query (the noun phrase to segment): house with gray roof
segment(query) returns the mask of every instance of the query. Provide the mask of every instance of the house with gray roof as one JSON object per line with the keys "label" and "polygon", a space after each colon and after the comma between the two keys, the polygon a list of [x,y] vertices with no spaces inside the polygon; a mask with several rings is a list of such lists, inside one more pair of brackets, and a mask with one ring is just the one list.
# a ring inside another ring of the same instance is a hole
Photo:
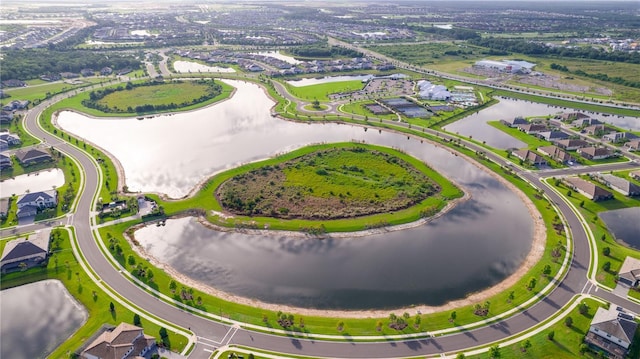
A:
{"label": "house with gray roof", "polygon": [[6,155],[0,153],[0,170],[2,170],[6,168],[11,168],[12,166],[12,162],[10,157]]}
{"label": "house with gray roof", "polygon": [[24,268],[28,268],[36,266],[43,262],[47,257],[49,250],[49,244],[51,229],[44,229],[29,237],[20,238],[7,242],[3,251],[0,261],[0,270],[4,273],[15,270]]}
{"label": "house with gray roof", "polygon": [[565,151],[554,145],[549,146],[540,147],[536,150],[541,153],[550,157],[554,160],[560,163],[566,163],[574,161],[575,159]]}
{"label": "house with gray roof", "polygon": [[526,162],[536,166],[540,165],[544,165],[547,163],[545,159],[541,156],[535,152],[527,149],[519,149],[521,150],[514,151],[513,154],[516,157]]}
{"label": "house with gray roof", "polygon": [[593,160],[605,159],[613,156],[613,152],[610,149],[602,147],[585,147],[583,148],[579,148],[577,151],[581,156],[588,159]]}
{"label": "house with gray roof", "polygon": [[57,204],[57,191],[52,189],[45,191],[29,193],[20,196],[17,201],[17,214],[18,218],[22,218],[35,216],[39,210],[46,208],[54,208]]}
{"label": "house with gray roof", "polygon": [[507,126],[512,127],[518,127],[518,125],[525,125],[530,123],[527,120],[520,116],[510,119],[504,119],[500,120],[501,123]]}
{"label": "house with gray roof", "polygon": [[145,354],[155,346],[156,342],[154,337],[145,334],[142,328],[126,323],[121,323],[111,330],[104,331],[81,352],[80,357],[86,359],[123,359],[144,357]]}
{"label": "house with gray roof", "polygon": [[536,134],[541,132],[548,131],[548,127],[546,125],[542,124],[533,124],[527,123],[529,124],[522,124],[517,126],[519,130],[528,134]]}
{"label": "house with gray roof", "polygon": [[631,287],[637,287],[640,283],[640,259],[635,258],[627,256],[624,261],[618,273],[618,283]]}
{"label": "house with gray roof", "polygon": [[598,177],[609,187],[622,194],[626,196],[640,196],[640,186],[625,179],[611,174],[600,174]]}
{"label": "house with gray roof", "polygon": [[21,151],[17,151],[15,155],[18,160],[21,164],[26,165],[35,164],[45,162],[53,160],[51,156],[48,152],[33,148],[27,150]]}
{"label": "house with gray roof", "polygon": [[571,124],[574,127],[581,127],[579,128],[595,125],[602,124],[602,122],[596,119],[586,118],[582,118],[584,119],[578,119],[573,121]]}
{"label": "house with gray roof", "polygon": [[556,145],[561,148],[567,151],[576,150],[579,148],[585,147],[589,146],[589,142],[583,140],[577,139],[563,139],[565,140],[560,140],[556,141]]}
{"label": "house with gray roof", "polygon": [[584,340],[591,348],[603,350],[607,353],[609,358],[624,358],[627,354],[638,326],[633,315],[627,313],[621,308],[612,305],[608,310],[601,307],[598,308],[591,322],[589,330]]}
{"label": "house with gray roof", "polygon": [[9,132],[3,131],[4,132],[0,132],[0,146],[8,148],[8,147],[12,146],[16,146],[21,144],[21,141],[19,136],[15,134]]}
{"label": "house with gray roof", "polygon": [[552,142],[556,142],[556,141],[568,139],[570,136],[566,133],[562,131],[553,130],[551,131],[546,131],[538,133],[537,136],[542,139]]}
{"label": "house with gray roof", "polygon": [[639,137],[634,134],[630,132],[614,132],[606,134],[602,137],[603,140],[611,142],[617,142],[640,139],[639,138]]}
{"label": "house with gray roof", "polygon": [[568,177],[563,180],[569,187],[585,196],[586,197],[594,201],[606,200],[613,198],[613,194],[591,182],[578,177]]}

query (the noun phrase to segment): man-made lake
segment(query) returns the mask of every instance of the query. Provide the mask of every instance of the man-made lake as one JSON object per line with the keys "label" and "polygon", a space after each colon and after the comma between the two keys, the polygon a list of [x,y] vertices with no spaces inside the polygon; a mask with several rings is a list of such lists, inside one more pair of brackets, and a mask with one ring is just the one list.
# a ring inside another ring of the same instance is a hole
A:
{"label": "man-made lake", "polygon": [[56,168],[28,174],[19,175],[12,179],[8,179],[1,182],[0,187],[0,197],[2,198],[14,195],[20,195],[29,192],[35,192],[39,191],[50,190],[54,187],[58,188],[65,183],[63,170]]}
{"label": "man-made lake", "polygon": [[316,78],[302,78],[304,79],[285,81],[289,84],[295,87],[299,87],[308,86],[327,83],[337,82],[352,81],[366,81],[375,77],[372,75],[345,75],[341,76],[335,76]]}
{"label": "man-made lake", "polygon": [[484,141],[490,146],[503,149],[512,148],[518,148],[527,147],[524,143],[505,133],[487,124],[486,122],[512,118],[519,116],[527,117],[553,115],[563,112],[583,112],[589,116],[614,125],[621,128],[626,129],[640,130],[640,118],[619,116],[605,116],[601,114],[589,112],[520,100],[502,98],[498,98],[499,103],[482,110],[444,127],[445,130],[467,136],[472,135],[475,140]]}
{"label": "man-made lake", "polygon": [[635,207],[633,208],[628,208],[603,212],[599,214],[599,215],[605,223],[610,231],[614,236],[617,241],[621,242],[630,247],[640,250],[640,207]]}
{"label": "man-made lake", "polygon": [[234,68],[229,67],[209,66],[195,62],[187,61],[175,61],[173,65],[176,72],[181,73],[187,73],[210,72],[232,73],[236,72]]}
{"label": "man-made lake", "polygon": [[297,60],[293,57],[282,54],[278,51],[265,51],[267,52],[262,52],[252,53],[255,54],[270,57],[272,57],[281,60],[290,64],[296,65],[302,63],[302,61]]}
{"label": "man-made lake", "polygon": [[402,134],[385,132],[350,125],[295,123],[272,117],[269,110],[274,104],[257,85],[229,80],[238,90],[233,98],[217,105],[196,111],[149,119],[101,120],[70,112],[60,114],[58,122],[67,131],[78,134],[111,152],[123,165],[130,190],[158,191],[176,198],[187,193],[199,182],[216,172],[314,143],[356,140],[400,149],[424,161],[471,192],[471,199],[431,223],[407,230],[363,237],[319,240],[291,238],[278,233],[251,236],[237,233],[222,233],[207,229],[186,219],[168,221],[167,226],[143,228],[136,235],[151,254],[173,266],[181,273],[227,292],[271,302],[323,308],[387,308],[418,304],[440,304],[486,288],[497,283],[515,271],[529,252],[532,238],[533,222],[525,206],[516,195],[487,173],[445,149]]}
{"label": "man-made lake", "polygon": [[0,291],[0,310],[2,317],[0,324],[0,358],[25,359],[45,358],[57,347],[81,327],[88,317],[87,311],[75,301],[60,281],[54,280],[46,280]]}

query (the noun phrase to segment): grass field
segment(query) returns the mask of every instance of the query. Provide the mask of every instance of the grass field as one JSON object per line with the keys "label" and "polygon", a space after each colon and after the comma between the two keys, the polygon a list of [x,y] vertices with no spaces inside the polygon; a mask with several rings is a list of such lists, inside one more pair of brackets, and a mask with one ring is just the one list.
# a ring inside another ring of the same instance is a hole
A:
{"label": "grass field", "polygon": [[[133,323],[134,313],[130,311],[105,294],[86,274],[71,250],[71,245],[68,231],[56,228],[53,233],[55,238],[59,236],[59,240],[54,240],[51,249],[52,253],[46,267],[33,268],[23,272],[17,272],[1,275],[0,286],[3,289],[47,279],[56,279],[62,281],[69,292],[88,311],[89,319],[80,329],[48,356],[52,358],[58,358],[69,357],[69,352],[73,352],[97,330],[101,325],[106,323],[116,325],[122,322]],[[169,330],[169,341],[174,350],[182,350],[187,342],[186,338],[178,335]],[[159,338],[160,326],[143,319],[141,325],[147,334]],[[110,301],[115,303],[115,311],[110,313],[109,306]]]}
{"label": "grass field", "polygon": [[183,82],[171,82],[148,86],[144,86],[136,87],[130,90],[118,91],[109,94],[97,101],[97,103],[113,109],[126,110],[126,112],[130,112],[138,106],[142,104],[156,106],[161,105],[189,103],[195,99],[207,95],[210,86],[190,81]]}
{"label": "grass field", "polygon": [[82,78],[83,84],[73,85],[62,82],[55,82],[53,83],[36,80],[39,82],[26,87],[5,89],[5,93],[9,94],[12,97],[1,100],[3,104],[15,100],[28,100],[32,102],[39,100],[43,100],[49,96],[62,92],[75,89],[110,80],[111,79],[100,77],[94,77],[90,78]]}
{"label": "grass field", "polygon": [[[236,214],[247,215],[263,215],[281,218],[331,219],[357,217],[377,213],[386,213],[409,207],[431,197],[439,197],[440,187],[427,176],[392,153],[379,151],[369,146],[345,147],[338,145],[330,148],[324,148],[281,163],[274,166],[266,166],[237,175],[224,182],[218,189],[216,193],[224,208]],[[441,208],[441,203],[434,203],[435,208]]]}
{"label": "grass field", "polygon": [[446,63],[454,61],[463,61],[469,59],[477,59],[483,57],[480,52],[482,48],[475,46],[463,44],[456,44],[452,42],[440,42],[436,43],[409,45],[397,45],[369,46],[368,49],[379,53],[414,65],[431,67],[431,65],[441,63]]}
{"label": "grass field", "polygon": [[394,120],[398,120],[398,115],[391,113],[392,114],[377,115],[367,109],[365,105],[376,103],[373,101],[369,100],[367,101],[353,102],[347,103],[341,106],[339,110],[346,114],[352,114],[370,118],[375,119]]}
{"label": "grass field", "polygon": [[315,100],[322,101],[329,101],[329,94],[360,90],[366,85],[361,80],[354,80],[352,81],[347,81],[333,82],[321,84],[297,87],[285,83],[288,92],[294,96],[301,99],[311,101]]}

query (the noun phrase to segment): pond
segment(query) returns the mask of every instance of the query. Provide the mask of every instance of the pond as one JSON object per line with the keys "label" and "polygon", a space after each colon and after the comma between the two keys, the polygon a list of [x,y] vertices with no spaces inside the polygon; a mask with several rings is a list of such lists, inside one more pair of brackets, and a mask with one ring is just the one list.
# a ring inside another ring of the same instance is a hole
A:
{"label": "pond", "polygon": [[519,197],[487,173],[447,150],[405,135],[340,124],[309,124],[286,121],[270,116],[273,103],[257,85],[236,81],[228,81],[238,89],[234,97],[217,105],[187,113],[159,116],[141,121],[134,119],[95,119],[71,112],[61,112],[58,122],[66,131],[78,134],[111,152],[123,165],[130,190],[157,191],[176,197],[185,195],[199,182],[219,171],[289,151],[312,143],[349,141],[353,140],[397,148],[423,160],[470,191],[472,197],[432,223],[407,230],[363,237],[319,241],[287,237],[277,233],[257,236],[216,232],[184,219],[168,221],[166,227],[147,227],[135,234],[150,253],[190,277],[231,293],[272,302],[324,308],[385,308],[416,304],[436,304],[460,298],[500,282],[519,267],[531,247],[533,221]]}
{"label": "pond", "polygon": [[65,182],[63,170],[56,168],[17,176],[14,178],[5,180],[1,182],[0,197],[8,197],[12,195],[20,195],[29,192],[35,192],[49,190],[53,187],[57,188],[63,186]]}
{"label": "pond", "polygon": [[210,66],[194,62],[188,61],[175,61],[173,64],[175,71],[179,73],[213,72],[232,73],[236,72],[234,68],[228,67]]}
{"label": "pond", "polygon": [[502,131],[487,124],[486,122],[523,116],[524,117],[553,115],[563,112],[582,112],[592,117],[625,129],[631,128],[636,130],[640,130],[640,119],[635,117],[615,116],[606,116],[602,114],[538,103],[528,101],[505,98],[498,98],[499,103],[491,106],[444,127],[445,130],[467,136],[472,135],[475,140],[484,141],[490,146],[502,149],[527,147],[524,143],[507,134]]}
{"label": "pond", "polygon": [[285,81],[289,84],[295,87],[299,87],[308,86],[327,83],[337,82],[352,81],[367,81],[375,77],[372,75],[344,75],[340,76],[333,76],[317,78],[304,78],[296,80]]}
{"label": "pond", "polygon": [[605,223],[617,241],[635,249],[640,250],[640,207],[634,207],[632,208],[627,208],[602,212],[599,215]]}
{"label": "pond", "polygon": [[302,61],[297,60],[293,57],[282,54],[278,51],[267,51],[263,52],[251,53],[253,54],[276,58],[277,59],[281,60],[290,64],[295,65],[302,63],[304,61]]}
{"label": "pond", "polygon": [[57,347],[81,327],[88,317],[87,311],[75,301],[60,281],[54,280],[46,280],[0,291],[0,310],[2,317],[0,324],[0,358],[23,359],[45,358]]}

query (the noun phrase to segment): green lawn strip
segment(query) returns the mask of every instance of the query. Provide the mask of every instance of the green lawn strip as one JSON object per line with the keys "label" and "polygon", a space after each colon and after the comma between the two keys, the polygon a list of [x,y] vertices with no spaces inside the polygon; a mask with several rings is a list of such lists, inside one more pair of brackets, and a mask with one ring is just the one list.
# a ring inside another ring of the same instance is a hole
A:
{"label": "green lawn strip", "polygon": [[[567,316],[550,327],[538,333],[515,344],[504,346],[500,346],[500,359],[513,359],[528,358],[534,359],[543,358],[564,358],[571,359],[581,357],[580,348],[597,308],[603,306],[603,304],[593,299],[585,299],[581,301],[589,307],[587,314],[581,314],[578,307],[574,308]],[[489,358],[489,353],[465,356],[468,358]],[[565,324],[566,317],[571,317],[573,323],[571,327],[567,327]],[[526,340],[530,343],[530,347],[524,351],[522,350],[523,344]],[[549,340],[548,336],[550,332],[554,332],[553,340]],[[590,355],[586,357],[596,357]]]}
{"label": "green lawn strip", "polygon": [[[53,233],[60,233],[60,241],[54,240],[51,246],[52,254],[49,259],[46,267],[33,268],[23,272],[17,272],[1,275],[0,287],[4,289],[47,279],[56,279],[61,281],[73,297],[85,307],[90,317],[85,324],[53,352],[48,357],[53,358],[68,357],[102,325],[106,323],[116,325],[122,322],[133,323],[134,313],[114,302],[115,312],[110,312],[109,305],[113,300],[94,283],[83,270],[72,251],[68,231],[56,228]],[[142,326],[147,334],[159,337],[160,326],[142,319]],[[174,350],[181,350],[180,343],[186,344],[187,339],[169,331],[169,339]]]}
{"label": "green lawn strip", "polygon": [[359,80],[352,80],[348,81],[344,81],[324,83],[320,84],[297,87],[284,82],[283,82],[288,92],[295,97],[305,100],[311,101],[315,100],[322,101],[329,101],[329,94],[332,94],[344,92],[348,92],[360,90],[364,88],[365,83]]}
{"label": "green lawn strip", "polygon": [[98,83],[109,81],[110,79],[99,77],[94,77],[90,78],[84,78],[78,79],[84,83],[74,85],[62,82],[49,83],[42,81],[38,84],[33,84],[26,87],[7,89],[4,92],[12,97],[3,100],[3,103],[11,101],[15,99],[22,100],[28,100],[31,102],[38,102],[46,99],[56,94],[89,86]]}
{"label": "green lawn strip", "polygon": [[267,359],[280,358],[303,359],[314,359],[318,357],[296,355],[279,353],[260,349],[257,349],[240,345],[234,345],[229,345],[230,348],[219,354],[219,358],[223,359],[227,359],[230,357],[236,359],[240,357],[233,357],[233,354],[244,357],[244,359],[250,359],[249,354],[252,354],[254,359]]}
{"label": "green lawn strip", "polygon": [[553,143],[541,139],[534,135],[530,135],[525,133],[521,131],[517,128],[513,128],[505,125],[498,121],[488,121],[487,124],[502,131],[519,140],[523,142],[527,145],[530,150],[535,150],[539,147],[548,146],[552,145]]}
{"label": "green lawn strip", "polygon": [[[598,264],[596,279],[601,283],[611,288],[615,287],[615,278],[624,260],[627,256],[640,257],[639,252],[615,241],[603,221],[598,217],[598,213],[610,210],[635,207],[640,206],[640,199],[623,196],[617,192],[610,190],[614,194],[614,198],[610,200],[595,202],[574,191],[571,191],[571,196],[566,196],[570,189],[565,185],[560,183],[556,186],[554,180],[549,180],[548,183],[555,186],[561,194],[575,206],[584,218],[593,233],[596,245]],[[608,257],[603,254],[603,248],[610,247],[610,253]],[[603,266],[606,262],[610,262],[610,267],[609,271],[604,271]]]}
{"label": "green lawn strip", "polygon": [[307,111],[323,111],[328,109],[328,106],[323,104],[316,105],[312,104],[308,104],[304,106],[303,109]]}
{"label": "green lawn strip", "polygon": [[560,99],[534,95],[526,93],[513,92],[505,90],[494,90],[492,94],[494,96],[501,96],[511,98],[521,99],[539,103],[549,104],[561,107],[580,109],[581,110],[595,112],[607,113],[626,116],[636,117],[640,117],[640,111],[628,108],[622,108],[605,106],[589,103],[576,102]]}
{"label": "green lawn strip", "polygon": [[[387,148],[367,145],[367,147],[396,155],[418,169],[439,184],[442,189],[438,195],[430,197],[422,201],[417,205],[390,213],[384,213],[354,218],[333,220],[313,220],[297,219],[287,220],[268,217],[259,217],[237,216],[231,219],[226,219],[215,216],[208,216],[213,223],[228,227],[241,227],[249,225],[256,228],[263,228],[267,226],[271,229],[293,230],[318,229],[323,226],[327,232],[346,231],[355,231],[375,227],[412,222],[421,218],[421,212],[434,206],[438,210],[443,208],[447,200],[460,197],[462,193],[452,183],[420,161],[412,157]],[[161,205],[167,215],[174,215],[192,209],[213,210],[219,212],[223,209],[214,196],[214,191],[226,180],[236,175],[265,166],[269,166],[295,158],[321,149],[341,147],[350,148],[364,146],[356,143],[333,144],[309,146],[278,157],[245,165],[217,175],[207,181],[201,190],[194,197],[180,201],[162,201],[158,195],[148,195]]]}

